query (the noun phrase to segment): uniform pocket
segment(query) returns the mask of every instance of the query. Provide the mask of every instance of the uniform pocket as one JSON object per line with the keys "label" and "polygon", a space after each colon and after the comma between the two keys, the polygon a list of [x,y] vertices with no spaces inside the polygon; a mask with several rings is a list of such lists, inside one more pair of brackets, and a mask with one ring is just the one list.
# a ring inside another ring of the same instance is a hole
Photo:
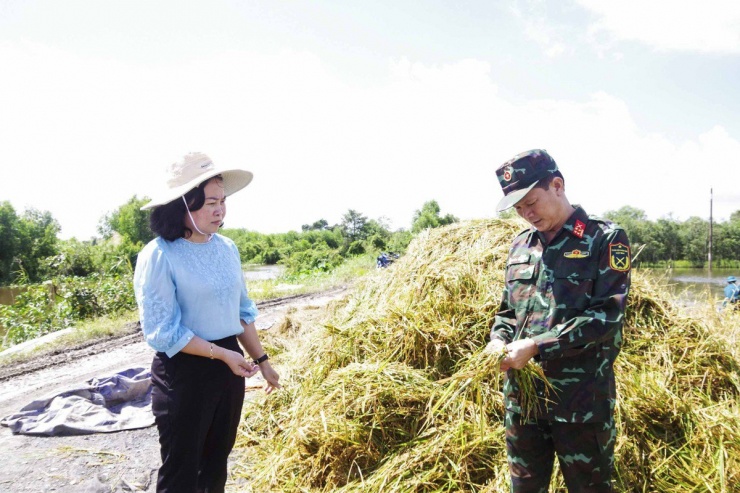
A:
{"label": "uniform pocket", "polygon": [[583,311],[589,306],[598,270],[597,264],[585,264],[581,265],[571,262],[563,262],[554,269],[553,296],[557,307],[573,310]]}
{"label": "uniform pocket", "polygon": [[509,295],[508,301],[509,305],[516,308],[518,318],[523,316],[524,305],[526,305],[526,300],[530,299],[535,293],[536,271],[536,264],[530,263],[530,254],[522,254],[514,258],[510,258],[507,264],[507,271],[506,276]]}
{"label": "uniform pocket", "polygon": [[510,258],[507,264],[507,279],[510,281],[523,281],[532,280],[535,276],[535,264],[530,263],[530,254],[524,254]]}

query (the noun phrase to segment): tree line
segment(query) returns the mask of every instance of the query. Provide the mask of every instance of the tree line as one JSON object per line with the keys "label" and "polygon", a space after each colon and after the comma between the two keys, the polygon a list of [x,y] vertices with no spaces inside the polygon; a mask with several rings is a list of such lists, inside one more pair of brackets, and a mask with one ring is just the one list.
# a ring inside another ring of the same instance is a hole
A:
{"label": "tree line", "polygon": [[[631,244],[634,264],[646,266],[673,266],[677,264],[700,268],[707,266],[709,253],[710,237],[710,225],[708,220],[697,217],[691,217],[684,221],[679,221],[669,216],[653,221],[648,219],[646,214],[642,209],[626,206],[614,211],[610,211],[604,214],[605,218],[614,221],[626,230]],[[740,210],[732,213],[729,220],[712,224],[712,262],[714,267],[734,267],[740,265]]]}
{"label": "tree line", "polygon": [[[0,348],[70,326],[77,320],[118,313],[135,307],[132,286],[132,274],[138,252],[154,236],[149,228],[149,212],[140,209],[149,199],[134,196],[125,204],[102,217],[98,225],[99,237],[86,241],[59,239],[60,225],[49,212],[30,209],[18,214],[9,202],[0,202],[0,286],[18,284],[23,286],[13,305],[0,305],[0,326],[6,331],[0,342]],[[242,229],[225,229],[221,232],[234,240],[245,264],[285,264],[288,276],[295,278],[316,272],[330,271],[350,257],[361,255],[375,255],[381,251],[403,253],[415,234],[423,230],[458,222],[452,214],[442,215],[438,202],[431,200],[413,214],[410,228],[392,231],[383,219],[371,219],[356,210],[349,209],[337,224],[330,224],[324,219],[302,225],[301,231],[273,234],[264,234]],[[625,228],[631,240],[634,264],[648,266],[683,264],[700,268],[706,264],[709,245],[709,222],[696,216],[680,222],[670,217],[650,221],[642,210],[627,206],[604,215]],[[740,210],[725,221],[713,225],[713,259],[717,267],[740,265]]]}
{"label": "tree line", "polygon": [[[88,241],[58,239],[60,226],[50,212],[28,209],[19,215],[9,202],[0,202],[0,285],[33,283],[61,276],[85,277],[94,273],[105,275],[130,273],[139,250],[154,237],[149,227],[149,212],[140,209],[149,199],[133,196],[129,201],[100,219],[98,226],[99,237]],[[424,229],[443,226],[459,220],[451,214],[442,215],[440,206],[434,199],[423,204],[411,219],[411,228],[392,230],[384,219],[372,219],[353,209],[348,210],[337,224],[329,224],[324,218],[302,225],[301,230],[284,233],[265,234],[242,229],[225,229],[221,232],[235,241],[244,264],[284,264],[291,274],[333,269],[349,256],[384,251],[403,252],[415,234]],[[680,265],[703,267],[707,264],[709,249],[709,221],[698,217],[680,221],[669,216],[653,221],[641,209],[627,206],[605,213],[604,217],[624,227],[631,241],[635,266]],[[712,224],[712,259],[717,267],[740,265],[740,209],[727,220]]]}
{"label": "tree line", "polygon": [[[8,201],[0,203],[0,285],[36,283],[59,277],[84,277],[92,275],[125,275],[131,273],[138,253],[154,236],[149,227],[149,212],[140,209],[149,199],[134,196],[123,205],[101,218],[98,227],[99,238],[86,241],[59,239],[60,226],[50,213],[30,209],[19,215]],[[347,257],[383,251],[403,252],[414,235],[423,229],[442,226],[459,220],[451,214],[442,215],[439,204],[432,200],[425,203],[411,218],[411,229],[392,230],[383,219],[371,219],[356,210],[349,209],[338,224],[330,224],[324,219],[303,225],[300,231],[272,234],[265,234],[242,229],[224,229],[220,232],[234,240],[240,252],[242,262],[246,264],[284,264],[292,275],[317,271],[328,271],[342,263]]]}
{"label": "tree line", "polygon": [[[132,275],[138,253],[154,236],[149,227],[149,212],[140,209],[149,199],[134,196],[125,204],[101,218],[97,228],[100,237],[85,241],[58,239],[59,225],[49,212],[29,210],[19,215],[7,201],[0,204],[0,285],[18,285],[13,305],[0,305],[0,349],[73,325],[79,320],[121,313],[136,307],[132,286]],[[294,279],[317,272],[330,271],[350,257],[361,255],[374,255],[381,251],[403,252],[415,233],[429,227],[438,227],[458,220],[452,215],[441,215],[437,201],[429,201],[414,213],[411,230],[400,229],[392,232],[384,221],[371,219],[355,210],[348,210],[338,224],[330,225],[324,218],[302,226],[301,231],[273,234],[263,234],[242,229],[225,229],[220,232],[235,241],[244,264],[281,264],[286,266],[287,277]]]}

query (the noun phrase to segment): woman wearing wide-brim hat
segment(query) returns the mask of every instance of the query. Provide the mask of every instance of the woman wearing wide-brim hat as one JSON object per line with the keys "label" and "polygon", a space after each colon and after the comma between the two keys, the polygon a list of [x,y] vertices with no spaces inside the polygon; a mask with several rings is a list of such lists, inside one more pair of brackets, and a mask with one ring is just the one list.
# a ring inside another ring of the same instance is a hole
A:
{"label": "woman wearing wide-brim hat", "polygon": [[[167,183],[143,209],[152,209],[150,227],[157,236],[139,252],[134,277],[134,286],[143,333],[147,342],[156,352],[152,365],[152,407],[159,433],[162,460],[157,483],[157,492],[223,492],[226,480],[228,456],[235,442],[244,396],[244,379],[260,371],[265,379],[268,394],[279,387],[279,376],[272,368],[258,338],[254,323],[258,310],[247,293],[238,250],[231,240],[216,233],[224,221],[226,197],[248,185],[252,179],[252,172],[239,169],[220,169],[203,153],[191,153],[169,167]],[[250,360],[245,359],[241,346],[248,354]]]}

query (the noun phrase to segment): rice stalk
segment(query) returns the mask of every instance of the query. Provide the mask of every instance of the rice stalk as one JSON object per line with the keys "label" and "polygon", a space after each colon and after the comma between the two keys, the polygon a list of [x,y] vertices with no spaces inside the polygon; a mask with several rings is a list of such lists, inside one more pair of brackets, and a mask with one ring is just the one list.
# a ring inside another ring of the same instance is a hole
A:
{"label": "rice stalk", "polygon": [[[499,356],[482,352],[501,297],[508,244],[522,225],[496,220],[463,223],[422,233],[410,246],[407,255],[388,268],[368,276],[345,301],[335,304],[324,317],[305,321],[293,313],[284,335],[268,342],[281,352],[277,357],[285,389],[248,405],[234,454],[238,456],[234,474],[246,477],[254,491],[317,492],[443,491],[498,492],[508,489]],[[622,352],[614,366],[617,383],[615,489],[622,492],[694,491],[699,492],[740,492],[740,328],[740,317],[708,311],[698,316],[683,309],[661,284],[635,270],[625,321]],[[562,480],[556,474],[552,491],[563,491]],[[540,385],[541,375],[531,372],[529,381]]]}

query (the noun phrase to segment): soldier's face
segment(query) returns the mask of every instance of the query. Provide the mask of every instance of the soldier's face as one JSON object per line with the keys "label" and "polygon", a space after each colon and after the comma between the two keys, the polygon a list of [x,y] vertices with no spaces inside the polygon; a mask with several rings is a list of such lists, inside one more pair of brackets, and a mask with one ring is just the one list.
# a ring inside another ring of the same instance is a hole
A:
{"label": "soldier's face", "polygon": [[562,180],[555,178],[547,190],[540,188],[534,188],[527,193],[514,207],[519,216],[523,218],[538,231],[548,234],[555,234],[560,229],[567,219],[568,215],[564,216],[561,198],[563,189],[562,186]]}

